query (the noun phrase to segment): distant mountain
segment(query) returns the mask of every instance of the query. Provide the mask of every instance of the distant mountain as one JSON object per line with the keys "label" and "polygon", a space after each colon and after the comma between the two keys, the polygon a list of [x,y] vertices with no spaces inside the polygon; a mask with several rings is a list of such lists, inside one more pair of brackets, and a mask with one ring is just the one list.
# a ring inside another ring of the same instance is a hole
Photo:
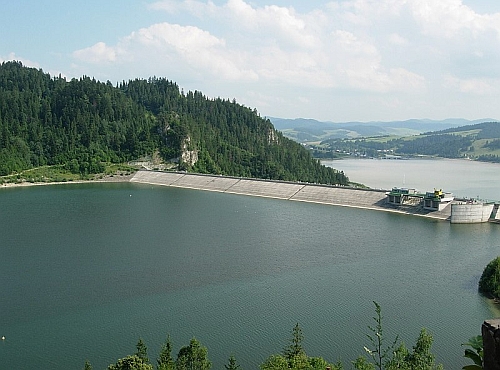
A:
{"label": "distant mountain", "polygon": [[296,141],[303,143],[313,143],[331,139],[354,138],[395,135],[396,136],[402,136],[417,135],[426,132],[443,130],[456,127],[486,122],[497,121],[490,118],[475,120],[469,120],[458,118],[441,120],[419,119],[412,119],[401,121],[392,121],[386,122],[382,121],[362,122],[334,122],[300,118],[294,119],[288,119],[269,117],[276,129],[281,131],[286,136]]}
{"label": "distant mountain", "polygon": [[437,131],[428,131],[420,134],[403,137],[396,137],[392,136],[378,137],[374,136],[370,137],[347,139],[327,139],[316,145],[309,145],[315,156],[322,158],[330,158],[346,156],[374,157],[415,156],[425,156],[451,158],[464,158],[472,160],[495,162],[500,162],[500,122],[483,122],[462,126],[449,128]]}

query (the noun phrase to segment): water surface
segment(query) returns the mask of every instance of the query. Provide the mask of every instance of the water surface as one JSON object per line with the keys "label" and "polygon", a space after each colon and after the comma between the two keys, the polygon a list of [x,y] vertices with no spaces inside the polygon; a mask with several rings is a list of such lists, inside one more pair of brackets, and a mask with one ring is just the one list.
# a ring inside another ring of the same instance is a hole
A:
{"label": "water surface", "polygon": [[7,337],[0,345],[0,369],[81,369],[86,358],[99,370],[134,351],[139,336],[148,344],[150,358],[154,359],[168,333],[174,342],[174,354],[194,336],[206,345],[215,369],[221,369],[232,353],[244,369],[255,369],[269,355],[280,352],[287,345],[294,323],[300,323],[305,336],[304,346],[309,355],[323,357],[330,361],[342,360],[346,366],[363,352],[368,325],[372,325],[373,299],[381,304],[388,337],[399,334],[409,346],[413,345],[421,327],[425,326],[435,337],[434,352],[447,369],[463,367],[461,343],[479,333],[482,320],[498,315],[496,309],[477,294],[477,282],[484,266],[500,252],[500,226],[492,224],[461,225],[381,212],[200,191],[126,183],[122,184],[76,184],[0,190],[0,277],[0,335]]}
{"label": "water surface", "polygon": [[393,187],[400,187],[415,188],[422,192],[431,191],[435,188],[452,192],[456,195],[461,197],[478,198],[488,200],[500,200],[500,188],[498,184],[500,169],[500,164],[480,162],[465,160],[439,159],[413,159],[405,160],[359,159],[351,158],[340,160],[321,161],[324,164],[344,171],[351,181],[362,183],[373,188],[391,189]]}

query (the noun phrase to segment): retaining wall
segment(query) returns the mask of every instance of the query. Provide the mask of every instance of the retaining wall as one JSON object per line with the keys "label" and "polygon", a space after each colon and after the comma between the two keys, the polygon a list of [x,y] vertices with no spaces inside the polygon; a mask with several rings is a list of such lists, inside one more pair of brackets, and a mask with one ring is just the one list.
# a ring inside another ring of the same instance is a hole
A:
{"label": "retaining wall", "polygon": [[450,223],[478,223],[487,222],[490,218],[491,214],[493,210],[494,204],[472,203],[456,203],[451,205],[451,212]]}

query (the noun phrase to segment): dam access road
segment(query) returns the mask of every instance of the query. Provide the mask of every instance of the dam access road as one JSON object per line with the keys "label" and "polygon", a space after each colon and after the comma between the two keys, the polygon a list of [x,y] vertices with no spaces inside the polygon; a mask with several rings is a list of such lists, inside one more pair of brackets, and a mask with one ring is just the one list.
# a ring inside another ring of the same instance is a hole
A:
{"label": "dam access road", "polygon": [[443,211],[438,212],[425,210],[421,207],[397,206],[391,205],[386,202],[386,190],[377,190],[303,183],[276,181],[234,177],[187,173],[181,172],[164,172],[144,170],[140,170],[131,178],[130,182],[218,192],[243,195],[266,197],[287,200],[366,209],[419,216],[441,220],[449,220],[451,214],[450,207],[446,207]]}

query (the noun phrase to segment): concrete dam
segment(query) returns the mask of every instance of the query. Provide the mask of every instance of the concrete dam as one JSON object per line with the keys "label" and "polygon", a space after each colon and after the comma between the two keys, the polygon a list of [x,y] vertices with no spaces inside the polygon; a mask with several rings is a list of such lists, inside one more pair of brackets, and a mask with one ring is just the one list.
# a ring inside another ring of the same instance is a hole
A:
{"label": "concrete dam", "polygon": [[439,211],[430,211],[414,205],[395,205],[387,202],[387,191],[323,185],[304,183],[278,181],[222,176],[184,173],[180,172],[163,172],[140,170],[131,178],[129,182],[218,192],[251,196],[258,196],[293,201],[316,203],[320,204],[358,208],[412,215],[441,220],[451,220],[451,206]]}

